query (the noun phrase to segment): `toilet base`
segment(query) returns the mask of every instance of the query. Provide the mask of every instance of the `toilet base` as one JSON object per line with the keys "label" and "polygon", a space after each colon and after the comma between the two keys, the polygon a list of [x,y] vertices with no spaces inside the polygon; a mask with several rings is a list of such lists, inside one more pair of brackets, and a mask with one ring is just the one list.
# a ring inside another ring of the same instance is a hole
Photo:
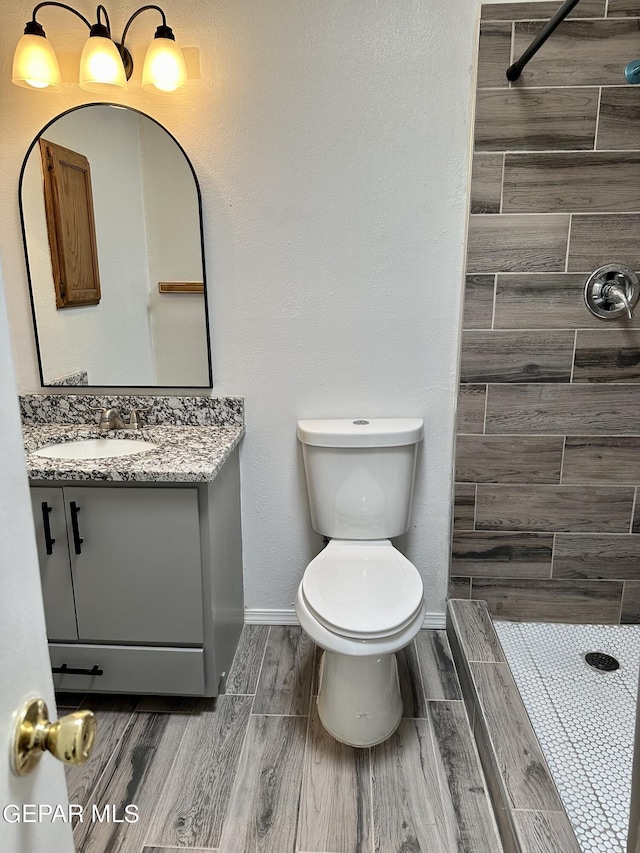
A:
{"label": "toilet base", "polygon": [[318,697],[318,713],[324,728],[337,740],[355,747],[369,747],[384,741],[394,733],[400,723],[403,708],[399,685],[397,662],[395,653],[368,657],[356,657],[325,651],[322,656]]}

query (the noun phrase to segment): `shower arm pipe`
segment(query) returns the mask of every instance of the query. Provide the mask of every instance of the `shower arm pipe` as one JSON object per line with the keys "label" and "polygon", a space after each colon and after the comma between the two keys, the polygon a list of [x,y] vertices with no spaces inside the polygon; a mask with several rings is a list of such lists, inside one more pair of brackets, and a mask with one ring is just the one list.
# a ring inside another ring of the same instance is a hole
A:
{"label": "shower arm pipe", "polygon": [[542,29],[517,61],[512,64],[507,70],[506,74],[508,81],[514,81],[519,78],[524,68],[531,59],[548,39],[558,26],[567,16],[580,0],[566,0],[555,14]]}

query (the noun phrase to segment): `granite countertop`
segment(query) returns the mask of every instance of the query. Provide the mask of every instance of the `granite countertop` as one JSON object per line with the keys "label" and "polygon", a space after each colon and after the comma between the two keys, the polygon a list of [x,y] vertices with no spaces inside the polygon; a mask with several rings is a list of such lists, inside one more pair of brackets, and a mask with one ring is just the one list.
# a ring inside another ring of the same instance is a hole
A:
{"label": "granite countertop", "polygon": [[[22,424],[28,474],[31,480],[71,481],[152,482],[207,482],[212,481],[241,439],[245,430],[243,425],[149,425],[137,430],[125,429],[100,432],[95,424],[33,424]],[[32,452],[47,445],[90,438],[101,438],[108,442],[123,439],[147,440],[157,443],[160,447],[143,453],[97,459],[59,459],[37,456]]]}

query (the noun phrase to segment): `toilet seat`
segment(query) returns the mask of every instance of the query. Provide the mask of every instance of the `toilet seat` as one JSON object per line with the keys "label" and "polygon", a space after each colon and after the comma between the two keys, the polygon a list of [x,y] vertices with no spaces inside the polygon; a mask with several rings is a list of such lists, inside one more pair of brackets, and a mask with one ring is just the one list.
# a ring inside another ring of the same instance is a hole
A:
{"label": "toilet seat", "polygon": [[327,546],[309,565],[305,571],[299,591],[309,613],[319,624],[332,633],[347,638],[361,641],[383,639],[400,633],[415,620],[424,607],[422,580],[415,566],[394,547],[389,540],[360,541],[348,540],[331,540]]}

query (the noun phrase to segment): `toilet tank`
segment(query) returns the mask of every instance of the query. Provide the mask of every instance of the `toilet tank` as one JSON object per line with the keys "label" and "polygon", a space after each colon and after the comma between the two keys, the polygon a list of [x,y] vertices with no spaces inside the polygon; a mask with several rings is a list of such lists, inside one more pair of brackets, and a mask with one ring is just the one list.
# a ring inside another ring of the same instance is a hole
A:
{"label": "toilet tank", "polygon": [[330,538],[364,540],[390,538],[403,534],[409,528],[412,504],[417,448],[423,436],[423,420],[418,418],[392,419],[346,419],[300,420],[297,426],[297,435],[302,445],[305,473],[313,530]]}

